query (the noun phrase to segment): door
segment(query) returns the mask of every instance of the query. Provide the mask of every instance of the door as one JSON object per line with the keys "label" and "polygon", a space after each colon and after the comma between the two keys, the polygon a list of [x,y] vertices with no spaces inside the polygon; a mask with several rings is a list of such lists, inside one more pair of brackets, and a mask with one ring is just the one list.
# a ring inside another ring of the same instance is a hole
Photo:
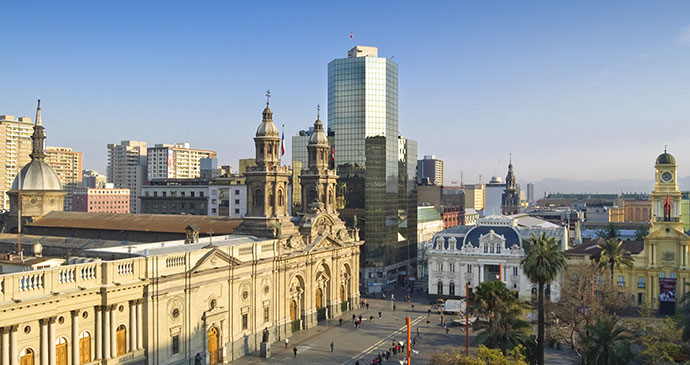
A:
{"label": "door", "polygon": [[82,332],[80,336],[79,343],[79,352],[80,350],[79,358],[80,364],[84,364],[91,361],[91,356],[90,349],[91,351],[90,334],[87,332]]}
{"label": "door", "polygon": [[25,348],[20,354],[20,365],[34,365],[34,353],[32,349],[28,348]]}
{"label": "door", "polygon": [[292,300],[290,303],[290,320],[293,321],[297,320],[297,304],[295,300]]}
{"label": "door", "polygon": [[218,363],[218,331],[215,327],[211,327],[208,332],[208,349],[210,357],[209,360],[210,364],[213,365]]}
{"label": "door", "polygon": [[117,329],[116,334],[116,356],[120,356],[125,354],[126,352],[126,333],[127,331],[125,326],[124,325],[120,325]]}
{"label": "door", "polygon": [[67,342],[65,338],[61,337],[56,340],[55,348],[56,354],[56,365],[67,365],[68,354],[67,353]]}

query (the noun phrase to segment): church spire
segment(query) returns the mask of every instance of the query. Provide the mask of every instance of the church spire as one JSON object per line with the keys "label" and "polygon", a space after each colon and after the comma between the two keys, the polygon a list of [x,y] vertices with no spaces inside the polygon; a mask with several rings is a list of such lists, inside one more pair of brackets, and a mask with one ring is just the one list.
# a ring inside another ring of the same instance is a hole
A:
{"label": "church spire", "polygon": [[44,145],[45,138],[46,138],[42,124],[41,115],[40,100],[39,98],[36,114],[36,118],[34,127],[34,131],[31,138],[32,140],[32,153],[30,154],[32,161],[36,160],[41,161],[45,158]]}

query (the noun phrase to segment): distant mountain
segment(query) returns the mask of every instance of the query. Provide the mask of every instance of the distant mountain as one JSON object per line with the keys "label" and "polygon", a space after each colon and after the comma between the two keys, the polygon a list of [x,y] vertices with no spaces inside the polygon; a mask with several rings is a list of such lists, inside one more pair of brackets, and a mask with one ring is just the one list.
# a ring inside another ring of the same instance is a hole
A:
{"label": "distant mountain", "polygon": [[[597,181],[593,180],[572,180],[552,178],[549,178],[534,182],[535,188],[535,197],[538,199],[543,197],[545,192],[548,193],[649,193],[653,190],[654,180],[617,179],[615,180]],[[690,176],[678,178],[680,190],[690,190]],[[521,182],[521,188],[526,189],[526,182]]]}

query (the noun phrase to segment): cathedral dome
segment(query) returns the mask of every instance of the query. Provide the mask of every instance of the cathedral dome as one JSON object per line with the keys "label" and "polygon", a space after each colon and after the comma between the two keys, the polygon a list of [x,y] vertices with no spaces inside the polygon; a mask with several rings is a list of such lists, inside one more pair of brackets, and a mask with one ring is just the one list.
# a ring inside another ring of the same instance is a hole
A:
{"label": "cathedral dome", "polygon": [[279,136],[279,132],[277,127],[272,120],[272,112],[267,105],[263,112],[263,117],[262,121],[258,127],[256,132],[256,136]]}
{"label": "cathedral dome", "polygon": [[309,140],[309,144],[328,144],[328,140],[323,130],[323,125],[322,123],[318,118],[314,125],[314,131],[310,137]]}
{"label": "cathedral dome", "polygon": [[490,183],[503,183],[503,181],[501,177],[496,176],[492,176],[490,180]]}
{"label": "cathedral dome", "polygon": [[664,153],[658,156],[656,160],[656,164],[669,164],[673,165],[677,163],[674,157],[670,154],[666,152],[664,152]]}
{"label": "cathedral dome", "polygon": [[38,160],[34,160],[22,168],[20,172],[22,185],[19,187],[19,175],[15,177],[11,190],[17,190],[21,187],[21,190],[63,190],[62,185],[58,176],[52,168],[48,164],[43,161]]}

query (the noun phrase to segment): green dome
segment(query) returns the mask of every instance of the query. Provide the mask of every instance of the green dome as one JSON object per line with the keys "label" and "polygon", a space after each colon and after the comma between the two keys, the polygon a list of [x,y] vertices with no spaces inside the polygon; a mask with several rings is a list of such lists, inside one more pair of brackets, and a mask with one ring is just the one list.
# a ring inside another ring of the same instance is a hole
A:
{"label": "green dome", "polygon": [[664,153],[658,156],[656,160],[656,164],[671,164],[675,165],[676,164],[676,160],[675,159],[671,154],[664,152]]}

